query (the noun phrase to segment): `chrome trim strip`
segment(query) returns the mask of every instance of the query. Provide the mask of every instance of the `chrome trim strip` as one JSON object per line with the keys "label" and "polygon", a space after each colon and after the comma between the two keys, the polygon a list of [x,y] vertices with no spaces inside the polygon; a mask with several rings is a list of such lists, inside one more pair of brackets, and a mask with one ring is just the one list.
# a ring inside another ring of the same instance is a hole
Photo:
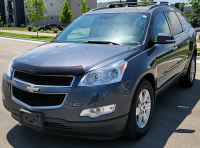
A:
{"label": "chrome trim strip", "polygon": [[169,81],[164,84],[160,87],[158,89],[155,94],[158,95],[156,94],[160,94],[158,93],[164,89],[162,88],[164,88],[176,79],[183,73],[185,69],[183,71],[178,74],[173,78]]}
{"label": "chrome trim strip", "polygon": [[[41,109],[57,109],[63,107],[63,106],[65,103],[67,99],[68,95],[68,93],[66,93],[66,94],[63,101],[61,105],[53,106],[47,106],[33,107],[25,103],[24,103],[16,98],[14,97],[13,92],[13,86],[11,86],[11,97],[13,101],[14,101],[21,106],[25,107],[32,110]],[[43,94],[51,94],[49,93],[40,93]],[[20,89],[19,87],[18,89]],[[59,94],[58,92],[57,94]]]}
{"label": "chrome trim strip", "polygon": [[[63,88],[68,87],[66,88],[72,87],[73,84],[75,80],[75,76],[70,76],[74,78],[73,79],[70,86],[61,86],[57,85],[59,86],[55,85],[56,86],[52,85],[40,85],[34,84],[27,82],[19,80],[15,78],[14,79],[15,70],[13,71],[12,80],[28,85],[32,85],[36,87],[51,87],[49,88],[56,87],[60,87],[58,88],[62,87]],[[46,75],[45,74],[45,76],[46,76]],[[58,77],[59,77],[59,76],[58,75]],[[64,77],[64,76],[63,75],[63,77]]]}

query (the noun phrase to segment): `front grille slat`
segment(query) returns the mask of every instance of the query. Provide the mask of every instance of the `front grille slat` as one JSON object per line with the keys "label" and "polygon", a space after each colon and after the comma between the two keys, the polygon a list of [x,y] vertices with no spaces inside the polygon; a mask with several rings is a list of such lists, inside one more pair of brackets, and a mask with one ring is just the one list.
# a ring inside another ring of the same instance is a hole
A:
{"label": "front grille slat", "polygon": [[15,70],[14,74],[14,78],[18,80],[26,82],[37,85],[44,85],[61,86],[71,86],[72,80],[73,82],[73,77],[71,76],[56,76],[40,75],[36,75],[32,74],[19,71]]}
{"label": "front grille slat", "polygon": [[31,93],[17,88],[13,86],[12,89],[13,96],[20,101],[30,106],[36,107],[45,106],[43,107],[48,106],[58,106],[62,104],[64,100],[65,96],[65,94],[47,94],[35,93]]}

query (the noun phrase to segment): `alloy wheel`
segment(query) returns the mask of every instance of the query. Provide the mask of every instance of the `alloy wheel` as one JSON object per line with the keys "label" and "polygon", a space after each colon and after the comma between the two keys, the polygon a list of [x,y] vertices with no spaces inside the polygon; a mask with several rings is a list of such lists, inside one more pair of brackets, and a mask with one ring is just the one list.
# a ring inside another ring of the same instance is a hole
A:
{"label": "alloy wheel", "polygon": [[136,118],[137,124],[140,128],[144,128],[146,125],[148,121],[150,116],[151,104],[151,99],[149,91],[147,89],[143,89],[140,94],[138,98],[136,109]]}

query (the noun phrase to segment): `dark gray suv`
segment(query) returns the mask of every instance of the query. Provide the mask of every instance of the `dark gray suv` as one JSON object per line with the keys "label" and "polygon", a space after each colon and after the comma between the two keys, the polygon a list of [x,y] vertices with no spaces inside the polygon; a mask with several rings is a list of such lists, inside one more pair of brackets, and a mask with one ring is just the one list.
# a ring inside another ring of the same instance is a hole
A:
{"label": "dark gray suv", "polygon": [[150,125],[152,119],[156,97],[175,80],[179,79],[180,85],[186,87],[191,87],[195,81],[196,65],[196,56],[197,52],[196,48],[195,31],[191,26],[184,14],[177,9],[171,6],[162,4],[156,4],[145,7],[137,7],[138,3],[123,3],[127,7],[114,8],[120,4],[112,4],[106,8],[94,9],[77,19],[52,41],[30,50],[12,59],[4,76],[2,84],[3,103],[6,109],[11,112],[12,117],[17,120],[21,124],[34,129],[40,132],[70,136],[74,137],[100,139],[110,139],[119,137],[124,135],[130,138],[139,138],[146,133]]}

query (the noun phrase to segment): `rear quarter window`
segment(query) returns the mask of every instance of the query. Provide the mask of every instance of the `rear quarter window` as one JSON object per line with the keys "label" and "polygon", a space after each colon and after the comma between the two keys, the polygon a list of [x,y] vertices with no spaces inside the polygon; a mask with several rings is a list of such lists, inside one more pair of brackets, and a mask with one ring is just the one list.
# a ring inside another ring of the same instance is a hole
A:
{"label": "rear quarter window", "polygon": [[164,12],[168,19],[170,23],[172,28],[173,28],[173,35],[177,35],[181,33],[182,31],[182,27],[178,18],[175,12]]}

